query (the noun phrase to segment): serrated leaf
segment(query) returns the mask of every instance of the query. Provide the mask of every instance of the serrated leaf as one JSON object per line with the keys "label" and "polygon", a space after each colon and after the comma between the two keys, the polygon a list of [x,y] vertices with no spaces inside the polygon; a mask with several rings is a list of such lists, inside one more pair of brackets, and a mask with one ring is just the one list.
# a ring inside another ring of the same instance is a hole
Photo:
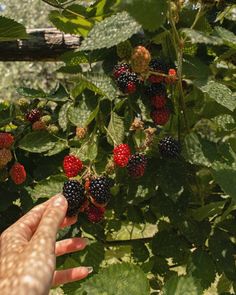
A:
{"label": "serrated leaf", "polygon": [[81,103],[79,106],[73,107],[75,106],[70,106],[68,109],[68,118],[72,124],[76,125],[74,126],[79,126],[83,127],[86,126],[86,123],[89,117],[91,112],[88,109],[85,103]]}
{"label": "serrated leaf", "polygon": [[208,218],[217,215],[221,213],[225,205],[225,202],[227,201],[221,201],[217,202],[213,202],[202,207],[195,209],[192,210],[192,215],[195,220],[200,221],[205,220],[203,219]]}
{"label": "serrated leaf", "polygon": [[0,16],[0,41],[8,41],[20,39],[27,39],[28,37],[25,27],[21,24],[17,22],[14,20],[7,18],[3,16]]}
{"label": "serrated leaf", "polygon": [[112,145],[116,144],[120,144],[123,142],[125,130],[124,125],[124,123],[121,117],[120,117],[114,112],[112,112],[111,115],[110,121],[108,127],[107,138],[108,142]]}
{"label": "serrated leaf", "polygon": [[173,275],[165,284],[163,290],[163,295],[202,295],[202,290],[195,280],[190,276],[182,276],[178,277],[177,275]]}
{"label": "serrated leaf", "polygon": [[217,26],[216,28],[215,26],[215,31],[218,35],[219,37],[223,39],[224,43],[230,47],[235,48],[236,48],[236,35],[232,32],[222,27]]}
{"label": "serrated leaf", "polygon": [[226,86],[217,82],[211,81],[210,80],[207,84],[201,87],[200,86],[201,91],[208,94],[210,98],[214,100],[218,103],[232,111],[236,108],[236,96],[234,96],[231,90]]}
{"label": "serrated leaf", "polygon": [[58,115],[58,121],[59,125],[62,129],[64,132],[67,128],[68,122],[69,122],[68,115],[68,111],[71,105],[71,104],[72,103],[68,102],[64,104],[61,108]]}
{"label": "serrated leaf", "polygon": [[121,8],[127,10],[130,14],[132,16],[142,25],[144,29],[146,29],[150,31],[154,31],[158,29],[165,21],[168,8],[168,2],[165,0],[144,0],[146,1],[140,0],[124,0],[122,1],[121,2]]}
{"label": "serrated leaf", "polygon": [[62,192],[63,185],[64,183],[67,179],[64,175],[54,175],[56,176],[51,176],[50,178],[40,181],[34,188],[31,193],[32,197],[36,199],[41,198],[49,198],[61,192]]}
{"label": "serrated leaf", "polygon": [[17,91],[20,95],[31,98],[43,98],[47,96],[47,95],[43,90],[39,89],[35,89],[24,87],[21,87],[17,88]]}
{"label": "serrated leaf", "polygon": [[224,192],[229,195],[236,201],[236,165],[234,165],[230,166],[224,163],[218,162],[214,162],[212,166],[212,173],[213,177],[215,180],[221,187]]}
{"label": "serrated leaf", "polygon": [[216,271],[214,262],[212,258],[208,252],[201,250],[195,250],[190,257],[190,260],[187,266],[187,274],[192,276],[193,277],[197,280],[199,280],[201,285],[203,289],[206,289],[214,282],[216,274]]}
{"label": "serrated leaf", "polygon": [[87,280],[82,285],[80,289],[75,292],[76,295],[100,295],[104,294],[115,295],[149,295],[150,293],[149,285],[146,276],[141,269],[137,266],[130,264],[126,263],[122,263],[109,266],[98,274]]}
{"label": "serrated leaf", "polygon": [[47,156],[52,156],[57,154],[68,148],[69,148],[68,144],[66,140],[60,140],[54,145],[55,146],[44,155]]}
{"label": "serrated leaf", "polygon": [[219,129],[227,130],[231,130],[235,128],[235,121],[234,117],[228,114],[224,114],[217,116],[212,119],[213,122],[216,123]]}
{"label": "serrated leaf", "polygon": [[203,165],[209,167],[211,166],[211,164],[209,160],[206,157],[203,152],[202,146],[198,137],[195,133],[189,133],[185,138],[184,143],[185,153],[185,157],[190,163],[199,165]]}
{"label": "serrated leaf", "polygon": [[98,147],[97,136],[93,136],[95,137],[91,137],[89,140],[82,144],[82,146],[78,149],[71,149],[71,154],[78,156],[82,161],[88,161],[86,160],[94,161],[97,156],[98,151]]}
{"label": "serrated leaf", "polygon": [[60,30],[66,33],[81,35],[81,36],[86,37],[88,33],[91,29],[93,25],[93,22],[89,20],[81,14],[77,13],[77,9],[75,9],[73,4],[73,7],[69,9],[72,12],[68,12],[68,10],[65,10],[61,12],[57,11],[51,11],[49,15],[49,19],[54,25],[56,27]]}
{"label": "serrated leaf", "polygon": [[22,138],[19,143],[19,148],[33,153],[42,153],[50,150],[53,149],[58,140],[52,135],[45,131],[36,131],[29,133]]}
{"label": "serrated leaf", "polygon": [[194,30],[194,29],[187,28],[180,30],[192,41],[190,42],[194,44],[196,43],[200,43],[216,45],[221,45],[223,44],[223,40],[220,38],[216,36],[209,35],[201,31]]}
{"label": "serrated leaf", "polygon": [[82,43],[79,50],[92,50],[104,48],[109,48],[114,46],[130,38],[134,34],[138,32],[142,27],[126,12],[121,12],[109,17],[102,21],[98,23],[96,23],[86,39]]}

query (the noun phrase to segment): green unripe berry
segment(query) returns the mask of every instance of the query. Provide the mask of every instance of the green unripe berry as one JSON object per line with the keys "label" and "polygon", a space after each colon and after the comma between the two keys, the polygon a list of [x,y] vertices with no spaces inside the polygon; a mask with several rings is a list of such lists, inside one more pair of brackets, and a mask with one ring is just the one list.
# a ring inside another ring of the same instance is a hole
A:
{"label": "green unripe berry", "polygon": [[50,123],[52,118],[51,117],[50,115],[46,115],[41,117],[41,121],[45,123],[45,124],[49,124]]}
{"label": "green unripe berry", "polygon": [[47,129],[49,133],[55,134],[59,132],[59,129],[56,125],[52,124],[53,125],[49,125]]}

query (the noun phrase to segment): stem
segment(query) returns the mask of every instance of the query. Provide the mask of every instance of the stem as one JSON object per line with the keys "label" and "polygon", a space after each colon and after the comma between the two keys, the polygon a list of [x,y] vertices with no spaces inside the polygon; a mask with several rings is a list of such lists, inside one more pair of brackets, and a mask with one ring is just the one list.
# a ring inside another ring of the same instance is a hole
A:
{"label": "stem", "polygon": [[115,139],[113,137],[105,125],[104,128],[109,136],[112,140],[115,146],[116,144],[117,146],[117,143]]}

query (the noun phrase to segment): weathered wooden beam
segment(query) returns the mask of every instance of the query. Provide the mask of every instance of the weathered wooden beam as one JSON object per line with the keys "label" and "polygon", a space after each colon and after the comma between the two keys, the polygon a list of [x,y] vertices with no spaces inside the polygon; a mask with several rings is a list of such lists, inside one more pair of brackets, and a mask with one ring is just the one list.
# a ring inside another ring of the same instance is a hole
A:
{"label": "weathered wooden beam", "polygon": [[81,38],[82,37],[63,33],[53,28],[47,28],[43,29],[30,29],[26,31],[29,35],[29,39],[25,40],[21,40],[5,42],[0,42],[0,61],[51,61],[57,61],[62,54],[69,51],[79,48],[81,42]]}

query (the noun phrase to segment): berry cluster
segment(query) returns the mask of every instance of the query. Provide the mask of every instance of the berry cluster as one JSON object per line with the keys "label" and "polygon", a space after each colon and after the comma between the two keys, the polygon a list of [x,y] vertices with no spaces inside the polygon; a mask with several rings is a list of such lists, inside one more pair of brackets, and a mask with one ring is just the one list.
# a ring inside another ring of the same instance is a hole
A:
{"label": "berry cluster", "polygon": [[150,101],[152,109],[150,115],[153,121],[157,125],[165,125],[169,120],[171,112],[167,105],[168,99],[166,85],[173,84],[176,80],[176,70],[164,63],[161,59],[157,58],[152,59],[149,50],[143,46],[138,46],[134,48],[132,53],[128,60],[126,59],[127,63],[122,62],[116,65],[113,69],[113,77],[115,78],[117,85],[122,93],[129,94],[136,92],[138,85],[144,85],[144,92]]}
{"label": "berry cluster", "polygon": [[143,176],[146,168],[147,162],[147,158],[144,154],[138,153],[136,153],[132,155],[131,154],[130,148],[128,144],[120,144],[115,147],[113,151],[113,159],[116,165],[123,168],[123,167],[127,167],[128,173],[131,177],[136,178]]}
{"label": "berry cluster", "polygon": [[[0,170],[5,169],[7,172],[7,166],[12,160],[12,155],[11,148],[15,141],[14,137],[11,133],[5,132],[1,132],[0,135]],[[19,163],[14,163],[12,167],[10,168],[9,173],[10,176],[13,182],[18,185],[22,184],[26,179],[26,173],[25,169],[23,165]]]}
{"label": "berry cluster", "polygon": [[63,190],[63,194],[66,198],[68,202],[67,216],[76,216],[79,212],[83,212],[86,214],[89,221],[95,223],[99,222],[104,218],[105,209],[110,199],[111,195],[110,191],[111,185],[110,179],[105,176],[99,176],[101,177],[94,178],[86,181],[84,185],[79,182],[80,181],[74,180],[68,180],[64,183]]}

